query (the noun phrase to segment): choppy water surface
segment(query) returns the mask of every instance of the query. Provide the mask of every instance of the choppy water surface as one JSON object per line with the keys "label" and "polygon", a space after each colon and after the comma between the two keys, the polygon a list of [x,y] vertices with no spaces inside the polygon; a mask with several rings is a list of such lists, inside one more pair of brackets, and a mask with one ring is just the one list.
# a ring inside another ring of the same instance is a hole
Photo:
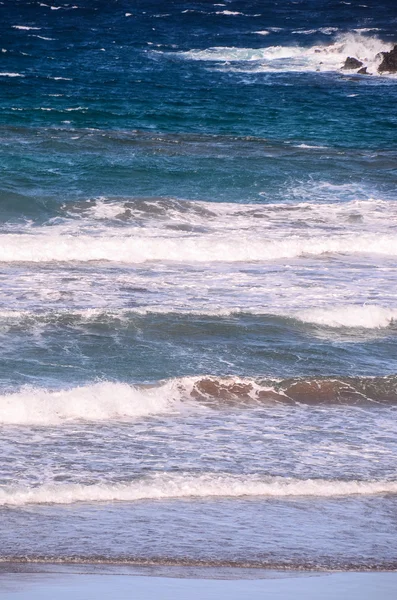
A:
{"label": "choppy water surface", "polygon": [[[1,6],[0,129],[0,342],[0,561],[60,561],[358,569],[397,568],[397,446],[397,304],[396,76],[376,72],[382,56],[397,40],[395,3],[358,5],[341,2],[171,2],[100,2],[48,3],[23,1]],[[370,76],[340,69],[348,55],[364,61]]]}

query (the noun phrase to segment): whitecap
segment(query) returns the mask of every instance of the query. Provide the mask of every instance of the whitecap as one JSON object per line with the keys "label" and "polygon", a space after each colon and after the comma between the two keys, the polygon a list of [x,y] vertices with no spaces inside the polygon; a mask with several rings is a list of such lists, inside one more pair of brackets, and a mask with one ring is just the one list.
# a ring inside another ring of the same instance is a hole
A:
{"label": "whitecap", "polygon": [[42,27],[28,26],[13,25],[12,27],[19,30],[40,30],[41,28]]}
{"label": "whitecap", "polygon": [[20,486],[3,486],[0,490],[0,505],[19,506],[29,504],[70,504],[78,502],[111,502],[115,501],[130,502],[147,499],[200,498],[229,497],[274,497],[278,498],[299,497],[328,497],[365,496],[397,493],[397,480],[351,480],[301,479],[284,477],[268,477],[254,474],[236,475],[225,473],[210,473],[194,474],[186,472],[182,473],[168,473],[160,472],[128,482],[104,482],[88,485],[73,483],[47,483],[36,487]]}
{"label": "whitecap", "polygon": [[216,14],[221,15],[234,16],[243,15],[243,13],[235,11],[223,10],[225,11],[217,11]]}
{"label": "whitecap", "polygon": [[362,328],[369,329],[389,327],[392,323],[397,322],[397,308],[392,308],[373,305],[347,305],[347,306],[315,308],[302,311],[296,314],[296,318],[303,321],[324,326],[335,327]]}
{"label": "whitecap", "polygon": [[75,235],[64,233],[54,228],[48,232],[39,231],[36,235],[24,234],[14,235],[4,234],[0,235],[0,262],[11,262],[96,261],[114,261],[122,263],[138,264],[150,261],[174,261],[180,263],[243,262],[266,261],[307,256],[320,256],[326,254],[368,254],[390,256],[397,256],[397,236],[390,234],[353,234],[324,236],[319,234],[311,237],[290,234],[289,238],[281,239],[264,240],[259,236],[240,234],[238,239],[230,239],[229,235],[190,237],[173,236],[168,237],[132,236],[111,234],[95,236],[85,234]]}
{"label": "whitecap", "polygon": [[167,412],[176,408],[180,393],[172,379],[161,386],[141,388],[122,383],[103,382],[65,390],[54,391],[38,388],[25,387],[18,392],[0,396],[0,423],[6,424],[53,425],[76,420],[99,421],[114,419],[137,418]]}
{"label": "whitecap", "polygon": [[43,40],[48,41],[55,41],[55,38],[51,38],[43,36],[38,35],[34,35],[34,34],[30,37],[36,37]]}
{"label": "whitecap", "polygon": [[[269,46],[261,48],[223,47],[213,47],[202,50],[192,50],[176,53],[182,59],[226,63],[226,70],[257,72],[269,71],[282,72],[339,71],[342,67],[347,56],[353,56],[364,63],[369,73],[375,74],[382,59],[380,52],[392,50],[393,43],[384,42],[375,36],[365,36],[358,33],[338,34],[332,43],[327,45],[301,46],[292,45],[286,46]],[[311,33],[316,30],[307,30],[306,33]]]}
{"label": "whitecap", "polygon": [[0,77],[25,77],[25,75],[20,73],[6,72],[0,72]]}

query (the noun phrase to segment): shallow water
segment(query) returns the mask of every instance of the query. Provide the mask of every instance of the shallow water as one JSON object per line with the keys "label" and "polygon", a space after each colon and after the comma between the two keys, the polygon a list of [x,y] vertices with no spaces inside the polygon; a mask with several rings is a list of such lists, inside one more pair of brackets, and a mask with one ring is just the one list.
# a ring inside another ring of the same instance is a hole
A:
{"label": "shallow water", "polygon": [[[395,106],[396,76],[377,73],[381,53],[397,42],[395,3],[358,5],[326,2],[175,2],[160,11],[157,2],[77,2],[73,4],[15,1],[11,7],[2,5],[0,140],[1,168],[0,193],[0,457],[0,560],[27,560],[354,569],[396,568],[396,497],[397,315],[396,286],[397,227]],[[371,76],[340,69],[349,54],[364,62]]]}

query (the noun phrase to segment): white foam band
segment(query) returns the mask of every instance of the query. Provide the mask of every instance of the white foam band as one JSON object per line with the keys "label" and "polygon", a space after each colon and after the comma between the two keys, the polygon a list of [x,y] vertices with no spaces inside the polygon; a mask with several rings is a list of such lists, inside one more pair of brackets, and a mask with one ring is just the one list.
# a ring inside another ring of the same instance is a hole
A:
{"label": "white foam band", "polygon": [[[239,63],[238,70],[244,70],[244,63],[262,62],[256,66],[257,70],[292,71],[324,71],[339,70],[348,56],[354,57],[363,62],[368,68],[370,72],[375,74],[382,59],[381,52],[390,51],[394,45],[382,41],[378,37],[364,35],[360,32],[336,35],[334,42],[326,45],[304,46],[293,45],[285,46],[270,46],[262,48],[214,47],[203,50],[191,50],[177,54],[182,58],[191,60],[214,61],[233,63]],[[315,33],[316,29],[294,33]]]}
{"label": "white foam band", "polygon": [[[180,413],[187,410],[208,410],[207,404],[235,402],[252,402],[252,406],[262,406],[266,402],[304,401],[306,397],[312,402],[324,402],[323,382],[326,390],[326,402],[347,402],[351,399],[378,403],[385,401],[385,389],[387,402],[395,403],[396,399],[395,384],[393,378],[369,378],[364,381],[345,381],[337,379],[312,379],[298,380],[280,385],[280,380],[260,381],[247,377],[216,377],[208,375],[202,375],[164,380],[148,385],[131,385],[124,383],[105,382],[55,391],[42,388],[24,387],[18,392],[0,395],[0,425],[28,425],[53,426],[82,421],[92,422],[126,420],[167,413],[171,415]],[[377,387],[379,386],[379,401]],[[366,390],[369,386],[368,397]]]}
{"label": "white foam band", "polygon": [[306,238],[297,236],[279,240],[263,241],[252,236],[242,236],[238,239],[222,236],[183,237],[172,238],[162,237],[97,236],[75,235],[50,233],[33,235],[0,235],[0,262],[93,261],[97,260],[133,263],[141,263],[149,261],[204,262],[238,262],[265,261],[309,255],[321,255],[325,253],[363,253],[397,256],[397,236],[372,234]]}
{"label": "white foam band", "polygon": [[386,328],[397,322],[397,307],[384,307],[376,305],[344,305],[331,307],[313,308],[299,311],[271,312],[270,308],[258,306],[249,308],[243,307],[229,307],[216,308],[210,307],[194,308],[179,306],[148,305],[144,306],[115,309],[77,309],[49,310],[45,312],[38,312],[11,310],[0,310],[0,322],[4,325],[14,326],[18,323],[27,328],[40,324],[51,324],[62,318],[71,318],[82,324],[88,324],[92,322],[103,321],[109,323],[116,321],[126,322],[135,315],[143,316],[150,315],[169,315],[173,314],[190,316],[227,317],[249,315],[261,317],[294,319],[306,323],[335,328],[354,328],[375,329]]}
{"label": "white foam band", "polygon": [[332,308],[327,307],[321,309],[315,308],[300,312],[296,316],[300,321],[332,327],[343,327],[371,329],[388,327],[397,320],[397,308],[390,308],[373,305],[369,305],[359,306],[351,305]]}
{"label": "white foam band", "polygon": [[312,497],[330,497],[362,495],[397,494],[397,481],[351,481],[312,479],[305,480],[276,477],[262,477],[255,475],[204,474],[200,475],[159,473],[141,480],[125,483],[100,483],[92,485],[69,484],[45,484],[34,488],[24,487],[0,488],[0,505],[18,506],[28,504],[69,504],[79,502],[108,502],[117,501],[128,502],[146,499],[165,499],[197,497],[201,498],[216,497]]}
{"label": "white foam band", "polygon": [[114,419],[143,417],[168,411],[175,407],[180,396],[176,381],[170,380],[164,384],[152,388],[148,387],[135,387],[127,384],[107,382],[78,387],[67,390],[53,391],[37,388],[24,388],[19,392],[0,396],[0,423],[5,424],[54,425],[65,422],[79,420],[98,421]]}

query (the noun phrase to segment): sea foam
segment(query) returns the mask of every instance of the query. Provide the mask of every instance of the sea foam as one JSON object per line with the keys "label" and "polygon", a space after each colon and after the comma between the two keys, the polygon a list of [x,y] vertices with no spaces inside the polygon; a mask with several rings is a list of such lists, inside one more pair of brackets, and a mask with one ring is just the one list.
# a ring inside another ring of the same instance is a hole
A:
{"label": "sea foam", "polygon": [[105,323],[127,323],[136,316],[176,315],[189,317],[200,316],[222,318],[254,316],[268,320],[278,319],[295,320],[306,323],[335,328],[357,328],[372,329],[387,328],[397,323],[397,308],[377,305],[348,305],[315,307],[299,311],[286,308],[283,312],[260,306],[250,307],[225,306],[221,307],[206,306],[198,307],[175,305],[164,305],[155,304],[124,308],[51,309],[44,312],[6,309],[0,310],[0,322],[2,327],[18,325],[28,330],[38,325],[51,325],[58,324],[64,320],[80,326],[86,324],[98,322]]}
{"label": "sea foam", "polygon": [[41,28],[42,27],[29,26],[15,25],[11,26],[15,29],[22,30],[40,30]]}
{"label": "sea foam", "polygon": [[95,383],[63,390],[51,390],[26,386],[15,392],[0,395],[0,425],[27,425],[54,426],[79,421],[93,422],[130,420],[162,414],[176,415],[184,411],[230,408],[263,408],[267,406],[299,404],[320,405],[397,405],[397,382],[395,377],[361,378],[301,378],[281,380],[258,380],[247,377],[217,377],[209,375],[200,375],[159,381],[150,385],[107,382]]}
{"label": "sea foam", "polygon": [[180,263],[241,262],[264,261],[298,257],[306,255],[319,256],[327,253],[346,254],[364,253],[378,255],[397,256],[397,237],[393,235],[370,234],[317,236],[311,238],[291,235],[286,239],[263,240],[259,236],[242,234],[237,239],[223,235],[192,237],[173,236],[143,237],[124,235],[105,235],[98,236],[62,234],[54,231],[47,234],[39,233],[35,235],[0,235],[0,262],[53,262],[76,261],[80,262],[93,261],[112,261],[130,263],[142,263],[148,261],[174,261]]}
{"label": "sea foam", "polygon": [[10,425],[14,424],[33,425],[55,425],[66,422],[79,420],[96,421],[142,417],[169,411],[176,407],[180,394],[173,380],[169,381],[154,387],[137,387],[122,383],[103,382],[65,390],[51,391],[45,389],[26,387],[15,393],[0,395],[0,423]]}
{"label": "sea foam", "polygon": [[128,502],[146,499],[155,500],[161,499],[238,497],[330,497],[362,495],[397,494],[397,481],[382,480],[378,481],[356,481],[313,479],[300,479],[276,477],[265,477],[257,475],[238,475],[211,473],[197,475],[186,473],[176,474],[158,473],[145,478],[126,483],[99,483],[91,485],[83,485],[75,483],[47,484],[36,487],[17,486],[0,488],[0,505],[18,506],[28,504],[69,504],[79,502],[111,502],[115,501]]}
{"label": "sea foam", "polygon": [[0,72],[0,77],[25,77],[25,75],[20,73],[10,72]]}
{"label": "sea foam", "polygon": [[302,311],[295,316],[301,321],[332,327],[343,327],[373,329],[376,328],[384,328],[394,323],[397,319],[397,308],[390,308],[373,305],[365,305],[363,306],[355,305],[344,306],[331,308],[315,308]]}
{"label": "sea foam", "polygon": [[[237,70],[244,70],[243,63],[260,62],[255,67],[251,64],[248,70],[269,71],[331,71],[341,69],[347,56],[353,56],[367,65],[368,72],[375,74],[382,59],[380,53],[391,50],[394,45],[381,40],[375,36],[367,36],[357,32],[336,35],[332,43],[324,45],[304,46],[293,45],[283,46],[269,46],[262,48],[214,47],[203,50],[197,50],[193,49],[185,52],[178,52],[179,57],[191,60],[214,61],[230,63],[239,63]],[[308,34],[315,33],[315,30],[308,30]],[[327,34],[333,33],[328,29]]]}

